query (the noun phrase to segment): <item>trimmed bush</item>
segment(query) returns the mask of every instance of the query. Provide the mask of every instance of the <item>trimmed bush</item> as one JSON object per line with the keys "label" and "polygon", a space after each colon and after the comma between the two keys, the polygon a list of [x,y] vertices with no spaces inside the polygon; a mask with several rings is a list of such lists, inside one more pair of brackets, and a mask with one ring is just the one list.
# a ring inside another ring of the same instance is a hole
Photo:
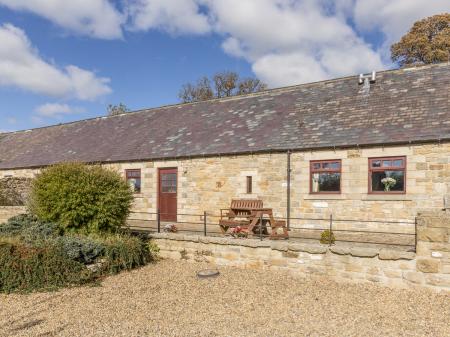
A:
{"label": "trimmed bush", "polygon": [[133,197],[132,191],[124,179],[116,172],[97,166],[90,166],[78,163],[63,163],[44,169],[32,183],[30,199],[30,211],[43,221],[57,223],[66,232],[96,233],[105,232],[115,232],[124,224],[129,213]]}
{"label": "trimmed bush", "polygon": [[36,247],[30,246],[20,241],[9,238],[10,239],[0,239],[0,291],[9,293],[14,291],[23,292],[27,292],[38,289],[43,289],[50,290],[69,285],[79,285],[93,280],[96,276],[91,272],[81,263],[71,259],[67,256],[61,246],[56,244],[49,244],[44,247]]}

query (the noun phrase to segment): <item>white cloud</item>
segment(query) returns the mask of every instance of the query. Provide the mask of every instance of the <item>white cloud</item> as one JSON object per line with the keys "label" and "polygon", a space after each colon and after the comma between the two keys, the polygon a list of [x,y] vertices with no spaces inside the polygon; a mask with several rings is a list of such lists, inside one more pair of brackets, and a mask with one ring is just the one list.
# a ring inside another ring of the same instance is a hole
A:
{"label": "white cloud", "polygon": [[357,29],[361,32],[369,32],[380,31],[384,34],[385,38],[383,45],[379,52],[385,60],[389,60],[390,56],[390,45],[398,40],[410,29],[414,22],[429,16],[450,11],[450,0],[435,0],[431,1],[421,0],[380,0],[376,1],[370,0],[355,0],[353,16]]}
{"label": "white cloud", "polygon": [[[407,32],[414,22],[421,18],[435,14],[450,11],[450,0],[382,0],[378,1],[368,0],[202,0],[202,4],[208,8],[211,23],[215,32],[224,35],[222,47],[225,52],[236,57],[243,57],[249,61],[255,74],[272,86],[279,86],[313,81],[388,68],[392,66],[389,56],[389,46]],[[367,32],[380,34],[385,40],[381,47],[376,48],[363,39]]]}
{"label": "white cloud", "polygon": [[160,29],[173,34],[202,34],[210,31],[210,27],[207,16],[200,12],[198,4],[195,0],[128,0],[127,5],[128,13],[131,20],[131,24],[130,28],[133,30],[139,30]]}
{"label": "white cloud", "polygon": [[99,38],[110,39],[118,38],[122,37],[122,30],[121,26],[125,20],[125,16],[118,11],[108,0],[6,0],[0,0],[0,4],[14,10],[25,11],[31,12],[43,17],[66,29],[80,34],[92,36]]}
{"label": "white cloud", "polygon": [[60,97],[75,98],[83,100],[93,100],[102,95],[108,94],[112,91],[108,84],[110,79],[96,77],[95,73],[70,65],[64,68],[60,68],[42,59],[25,34],[22,30],[10,24],[6,24],[0,27],[0,85],[7,86],[12,86],[36,93]]}
{"label": "white cloud", "polygon": [[86,111],[80,107],[72,107],[67,104],[53,103],[47,103],[37,107],[35,110],[38,116],[42,117],[53,118],[60,118],[64,115],[78,114]]}
{"label": "white cloud", "polygon": [[227,37],[222,46],[224,51],[234,56],[243,57],[252,63],[252,68],[255,74],[271,86],[279,86],[319,80],[335,77],[385,68],[378,53],[358,35],[347,22],[346,15],[351,7],[349,1],[342,0],[337,2],[305,0],[301,1],[283,0],[205,0],[215,20],[214,27],[215,31]]}
{"label": "white cloud", "polygon": [[354,16],[358,29],[366,31],[373,31],[379,29],[384,33],[389,41],[399,40],[401,36],[406,33],[415,21],[436,14],[450,12],[450,0],[434,0],[430,1],[422,0],[380,0],[376,1],[370,0],[356,0],[354,8]]}
{"label": "white cloud", "polygon": [[252,70],[258,75],[260,79],[271,84],[273,86],[278,86],[291,85],[327,79],[328,75],[316,60],[309,55],[297,52],[291,52],[293,53],[277,54],[268,54],[257,59],[253,64]]}
{"label": "white cloud", "polygon": [[112,92],[112,91],[107,84],[111,81],[107,78],[100,78],[96,77],[94,73],[90,71],[85,70],[73,65],[70,65],[65,68],[68,76],[71,80],[71,84],[76,95],[78,99],[85,100],[92,100],[98,97]]}
{"label": "white cloud", "polygon": [[[44,17],[61,26],[76,32],[99,38],[121,38],[123,28],[133,31],[146,31],[154,29],[178,35],[188,34],[201,35],[212,32],[223,37],[222,49],[231,56],[247,59],[256,75],[272,86],[306,82],[382,69],[392,66],[389,57],[389,46],[403,35],[416,20],[431,15],[450,11],[450,0],[245,0],[122,0],[122,13],[113,4],[114,0],[0,0],[0,3],[12,9],[29,11]],[[94,74],[73,68],[55,69],[71,80],[79,98],[92,96],[91,91],[82,83],[96,79]],[[381,46],[373,47],[364,38],[375,34],[382,34]],[[108,83],[101,78],[93,92],[102,92]],[[53,87],[49,91],[64,87],[53,81],[46,81],[47,85]],[[43,82],[32,85],[43,88]],[[55,73],[54,78],[62,78]],[[56,68],[46,63],[48,67]]]}

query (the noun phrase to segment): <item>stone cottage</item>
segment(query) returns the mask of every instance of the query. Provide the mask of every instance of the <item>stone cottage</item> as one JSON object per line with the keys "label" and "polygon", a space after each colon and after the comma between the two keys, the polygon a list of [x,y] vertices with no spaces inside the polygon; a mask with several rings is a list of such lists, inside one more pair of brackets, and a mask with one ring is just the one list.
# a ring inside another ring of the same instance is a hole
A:
{"label": "stone cottage", "polygon": [[0,176],[32,177],[42,167],[64,161],[78,161],[101,164],[119,170],[135,189],[135,211],[156,212],[160,207],[163,220],[173,221],[182,219],[182,214],[218,213],[219,209],[227,207],[233,198],[259,198],[280,217],[329,217],[366,220],[412,220],[419,210],[442,209],[449,206],[444,202],[450,193],[450,63],[386,71],[366,76],[354,76],[270,90],[259,93],[189,104],[182,104],[142,110],[111,117],[102,117],[30,130],[0,134]]}

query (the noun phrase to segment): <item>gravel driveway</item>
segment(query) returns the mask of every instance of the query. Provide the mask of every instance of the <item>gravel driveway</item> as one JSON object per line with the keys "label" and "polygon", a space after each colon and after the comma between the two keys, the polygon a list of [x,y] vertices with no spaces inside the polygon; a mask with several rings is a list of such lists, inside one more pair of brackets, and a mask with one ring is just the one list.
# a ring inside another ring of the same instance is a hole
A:
{"label": "gravel driveway", "polygon": [[303,279],[282,272],[245,270],[220,267],[221,275],[214,279],[196,279],[195,272],[207,266],[199,263],[176,262],[167,260],[131,272],[127,272],[107,279],[98,287],[73,288],[51,293],[37,293],[29,295],[0,295],[0,336],[7,336],[339,336],[450,336],[450,294],[436,294],[426,291],[393,290],[370,284],[341,284],[321,278]]}

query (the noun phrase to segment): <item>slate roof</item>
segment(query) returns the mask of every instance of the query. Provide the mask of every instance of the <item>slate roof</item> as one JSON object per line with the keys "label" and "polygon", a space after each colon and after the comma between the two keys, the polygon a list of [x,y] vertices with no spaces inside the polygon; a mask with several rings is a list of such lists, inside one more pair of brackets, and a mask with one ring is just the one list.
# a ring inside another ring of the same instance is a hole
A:
{"label": "slate roof", "polygon": [[364,146],[382,144],[396,144],[442,140],[450,139],[450,64],[441,64],[415,68],[378,72],[376,81],[366,93],[355,76],[265,91],[257,94],[149,109],[112,117],[103,117],[36,129],[0,134],[0,169],[38,167],[62,161],[113,162],[233,154],[268,151],[300,150],[338,147]]}

